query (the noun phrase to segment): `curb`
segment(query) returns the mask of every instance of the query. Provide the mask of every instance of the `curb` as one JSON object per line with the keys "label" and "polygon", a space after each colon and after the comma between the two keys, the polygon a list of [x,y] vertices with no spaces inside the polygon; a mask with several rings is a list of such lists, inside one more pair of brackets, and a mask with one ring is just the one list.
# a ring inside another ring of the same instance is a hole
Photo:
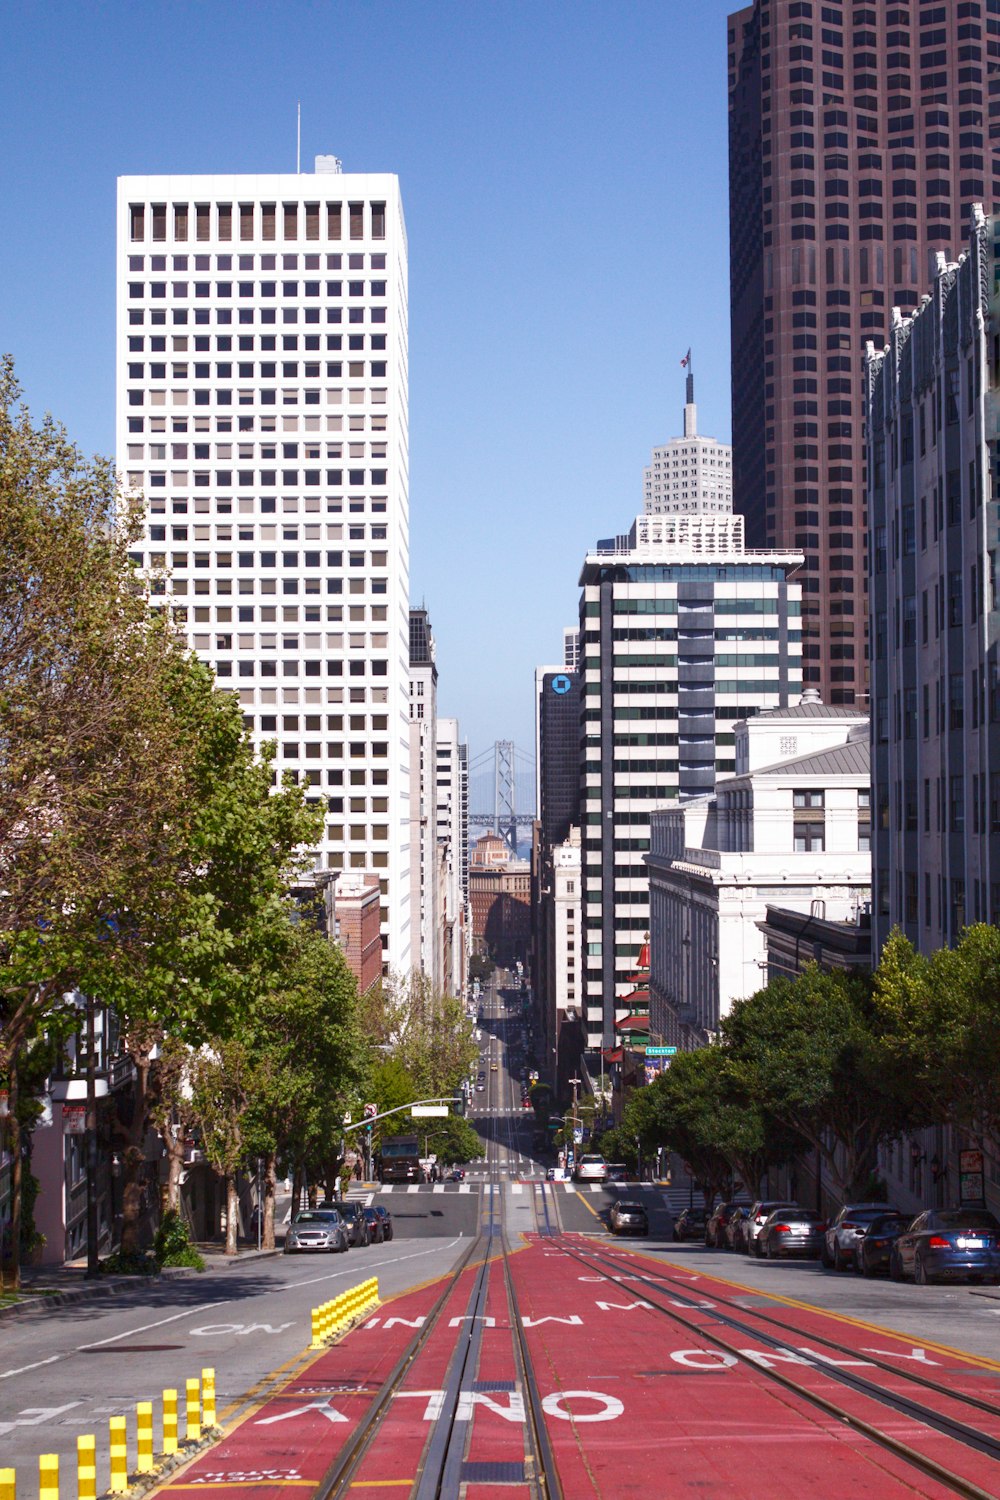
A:
{"label": "curb", "polygon": [[71,1287],[52,1293],[28,1293],[25,1300],[0,1309],[0,1323],[5,1319],[30,1317],[90,1298],[100,1298],[130,1289],[139,1289],[166,1279],[202,1275],[211,1270],[228,1270],[239,1264],[271,1259],[282,1255],[282,1250],[249,1251],[235,1257],[228,1258],[220,1256],[209,1260],[203,1273],[189,1267],[165,1267],[152,1276],[115,1277]]}

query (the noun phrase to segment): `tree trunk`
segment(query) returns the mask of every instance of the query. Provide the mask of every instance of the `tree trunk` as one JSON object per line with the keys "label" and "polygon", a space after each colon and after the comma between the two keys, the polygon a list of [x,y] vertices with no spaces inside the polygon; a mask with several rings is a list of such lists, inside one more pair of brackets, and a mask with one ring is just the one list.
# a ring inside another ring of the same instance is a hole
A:
{"label": "tree trunk", "polygon": [[184,1154],[184,1140],[183,1127],[171,1120],[162,1137],[166,1151],[168,1168],[167,1173],[165,1204],[165,1210],[180,1213],[181,1208],[180,1193]]}
{"label": "tree trunk", "polygon": [[272,1251],[275,1247],[274,1215],[276,1188],[276,1155],[272,1152],[265,1159],[263,1211],[262,1236],[262,1248]]}
{"label": "tree trunk", "polygon": [[140,1218],[143,1204],[142,1170],[145,1159],[144,1145],[146,1132],[149,1061],[148,1053],[133,1058],[137,1071],[134,1089],[134,1106],[131,1123],[123,1132],[126,1140],[123,1165],[122,1222],[120,1249],[125,1256],[137,1253]]}
{"label": "tree trunk", "polygon": [[225,1255],[234,1257],[237,1253],[237,1240],[239,1207],[236,1172],[227,1172],[225,1176],[226,1200],[226,1232]]}
{"label": "tree trunk", "polygon": [[10,1237],[6,1257],[0,1256],[0,1289],[18,1291],[20,1284],[20,1249],[22,1210],[22,1135],[18,1113],[19,1098],[17,1054],[12,1052],[8,1069],[8,1136],[11,1155],[11,1215],[9,1227]]}

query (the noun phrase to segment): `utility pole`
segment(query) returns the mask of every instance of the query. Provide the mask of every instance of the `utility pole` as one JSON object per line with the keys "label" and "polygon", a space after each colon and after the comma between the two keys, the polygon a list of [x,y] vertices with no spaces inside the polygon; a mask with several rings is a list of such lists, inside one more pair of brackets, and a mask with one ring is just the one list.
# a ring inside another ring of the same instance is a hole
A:
{"label": "utility pole", "polygon": [[87,1278],[92,1279],[100,1276],[98,1234],[97,1172],[97,1106],[96,1102],[95,1009],[94,997],[88,992],[86,999],[86,1032],[87,1044],[86,1089],[86,1166]]}

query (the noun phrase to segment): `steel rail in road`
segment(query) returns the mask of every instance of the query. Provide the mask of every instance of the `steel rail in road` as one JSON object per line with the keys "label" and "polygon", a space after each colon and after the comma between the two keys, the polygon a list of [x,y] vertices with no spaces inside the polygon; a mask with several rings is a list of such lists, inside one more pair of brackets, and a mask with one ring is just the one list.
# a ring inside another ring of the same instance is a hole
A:
{"label": "steel rail in road", "polygon": [[[525,1396],[524,1479],[532,1500],[562,1500],[562,1492],[544,1422],[544,1415],[527,1345],[511,1271],[503,1184],[499,1179],[501,1143],[491,1120],[487,1143],[488,1182],[484,1186],[478,1232],[422,1324],[383,1383],[368,1413],[324,1476],[315,1492],[315,1500],[331,1500],[348,1491],[379,1439],[381,1427],[410,1370],[457,1300],[462,1307],[461,1274],[472,1266],[476,1267],[472,1290],[465,1298],[460,1331],[446,1371],[442,1409],[422,1454],[412,1493],[414,1500],[446,1500],[460,1493],[470,1430],[470,1422],[458,1419],[459,1397],[477,1378],[486,1327],[486,1311],[493,1275],[501,1274],[512,1336],[512,1350],[516,1381]],[[491,1073],[487,1099],[494,1097]]]}
{"label": "steel rail in road", "polygon": [[[987,1491],[842,1406],[775,1369],[764,1365],[705,1325],[683,1316],[677,1307],[650,1300],[650,1308],[763,1375],[768,1380],[823,1411],[968,1500],[995,1500],[997,1490]],[[812,1367],[834,1384],[838,1384],[910,1418],[1000,1463],[1000,1440],[899,1393],[895,1393],[847,1369],[821,1364]],[[707,1312],[728,1330],[781,1352],[789,1352],[788,1339],[780,1339],[744,1321],[748,1310],[733,1303],[724,1305],[738,1308],[743,1318],[718,1310],[720,1301],[712,1295],[713,1307],[705,1310],[690,1294],[663,1276],[637,1274],[636,1258],[616,1258],[612,1250],[596,1249],[585,1255],[562,1242],[559,1248],[586,1268],[602,1267],[642,1286],[648,1292],[669,1291],[672,1301],[703,1315]],[[889,1367],[894,1375],[909,1378],[910,1372]],[[949,1399],[962,1404],[964,1397],[948,1392]],[[844,1346],[848,1353],[856,1356],[858,1351]]]}
{"label": "steel rail in road", "polygon": [[[1000,1405],[969,1394],[956,1395],[954,1390],[916,1371],[890,1364],[865,1349],[866,1362],[889,1374],[901,1378],[943,1397],[1000,1419]],[[802,1333],[800,1328],[776,1316],[754,1308],[752,1318],[778,1328],[789,1334]],[[810,1331],[808,1335],[809,1341],[839,1353],[855,1355],[858,1351],[850,1346]],[[711,1300],[718,1305],[746,1315],[747,1309],[732,1299],[717,1296],[713,1288]],[[685,1289],[685,1284],[662,1272],[657,1278],[673,1292]],[[816,1312],[822,1316],[824,1309],[816,1308]],[[705,1275],[711,1279],[712,1272]]]}

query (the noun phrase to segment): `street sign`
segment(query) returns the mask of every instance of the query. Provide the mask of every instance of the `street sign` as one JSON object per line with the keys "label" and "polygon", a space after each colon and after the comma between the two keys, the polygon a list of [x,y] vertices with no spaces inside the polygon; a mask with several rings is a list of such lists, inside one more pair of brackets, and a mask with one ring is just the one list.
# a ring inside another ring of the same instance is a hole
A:
{"label": "street sign", "polygon": [[982,1150],[964,1150],[959,1153],[959,1197],[961,1206],[978,1207],[985,1207],[984,1176],[984,1160]]}
{"label": "street sign", "polygon": [[64,1105],[62,1114],[63,1134],[85,1134],[87,1129],[86,1116],[86,1105]]}
{"label": "street sign", "polygon": [[673,1046],[646,1045],[645,1052],[647,1056],[672,1056],[676,1055],[678,1048]]}
{"label": "street sign", "polygon": [[575,1144],[582,1144],[583,1140],[583,1126],[576,1126],[573,1131],[573,1139]]}
{"label": "street sign", "polygon": [[367,1103],[364,1105],[363,1114],[364,1118],[371,1118],[377,1116],[378,1112],[378,1107],[377,1103]]}
{"label": "street sign", "polygon": [[352,1119],[350,1111],[344,1113],[342,1122],[344,1126],[348,1126],[352,1123]]}
{"label": "street sign", "polygon": [[411,1107],[411,1116],[415,1118],[442,1117],[447,1117],[450,1113],[447,1105],[422,1105],[416,1104]]}

